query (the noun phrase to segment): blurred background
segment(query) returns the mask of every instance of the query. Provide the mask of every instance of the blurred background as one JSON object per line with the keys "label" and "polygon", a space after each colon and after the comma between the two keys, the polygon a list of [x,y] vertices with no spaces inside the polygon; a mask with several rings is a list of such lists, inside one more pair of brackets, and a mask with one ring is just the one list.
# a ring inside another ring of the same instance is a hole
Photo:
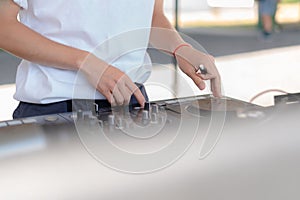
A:
{"label": "blurred background", "polygon": [[[295,93],[300,91],[300,81],[299,77],[300,71],[300,0],[281,0],[278,4],[276,15],[273,18],[274,26],[272,34],[266,38],[262,32],[262,25],[258,10],[258,1],[256,1],[252,7],[244,8],[214,8],[209,6],[206,0],[165,0],[165,11],[167,16],[179,31],[201,44],[205,50],[216,58],[216,63],[222,77],[224,95],[247,101],[260,92],[267,90],[278,89],[291,93]],[[155,52],[150,52],[154,63],[159,63],[165,67],[154,66],[152,75],[146,84],[149,95],[152,100],[178,97],[209,93],[209,90],[201,91],[194,87],[190,80],[186,80],[184,76],[180,72],[176,71],[171,59]],[[13,98],[15,87],[15,78],[17,67],[20,59],[8,54],[0,49],[0,121],[11,119],[12,113],[18,103]],[[279,93],[272,92],[256,99],[254,103],[264,106],[269,106],[273,104],[273,96]],[[193,93],[187,92],[185,88],[187,84],[193,89]],[[158,86],[157,82],[168,87],[164,87]],[[161,76],[169,78],[161,81]],[[183,81],[177,76],[183,77]]]}

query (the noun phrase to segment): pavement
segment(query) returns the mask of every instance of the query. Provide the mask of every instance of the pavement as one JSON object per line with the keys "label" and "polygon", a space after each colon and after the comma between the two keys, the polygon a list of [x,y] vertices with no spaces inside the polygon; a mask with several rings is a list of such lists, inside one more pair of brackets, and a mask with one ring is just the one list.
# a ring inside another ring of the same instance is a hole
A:
{"label": "pavement", "polygon": [[3,51],[0,50],[0,71],[1,69],[0,78],[0,85],[6,84],[10,84],[15,83],[15,77],[18,63],[20,62],[20,59]]}
{"label": "pavement", "polygon": [[[252,26],[240,27],[203,27],[187,28],[183,28],[179,30],[184,36],[186,38],[194,43],[200,44],[206,52],[216,57],[224,56],[257,51],[290,46],[299,45],[300,43],[300,26],[293,24],[288,25],[284,25],[282,30],[277,30],[269,39],[264,39],[260,31],[257,27]],[[159,54],[152,53],[154,54],[152,57],[153,61],[159,63],[168,63],[172,62],[169,57]]]}

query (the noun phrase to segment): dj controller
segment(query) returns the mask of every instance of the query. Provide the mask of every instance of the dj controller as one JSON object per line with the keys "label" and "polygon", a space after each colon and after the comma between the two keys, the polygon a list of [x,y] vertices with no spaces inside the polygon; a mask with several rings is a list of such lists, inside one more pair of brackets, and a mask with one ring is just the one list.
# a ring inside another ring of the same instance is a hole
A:
{"label": "dj controller", "polygon": [[100,108],[92,101],[85,102],[91,110],[81,109],[73,102],[74,111],[70,113],[61,113],[0,122],[0,197],[4,199],[202,199],[283,199],[299,199],[298,187],[300,183],[300,131],[300,112],[299,94],[275,97],[275,106],[263,107],[228,97],[216,98],[206,95],[149,102],[142,108],[137,105],[108,108]]}
{"label": "dj controller", "polygon": [[[88,110],[75,109],[75,111],[71,113],[60,113],[52,115],[30,117],[28,118],[0,122],[0,127],[8,129],[18,125],[35,124],[42,125],[53,125],[53,126],[66,123],[73,123],[77,121],[90,121],[99,123],[101,127],[113,127],[117,129],[127,128],[131,126],[133,121],[146,125],[152,124],[154,125],[163,123],[172,116],[170,113],[180,115],[184,113],[188,113],[191,115],[200,115],[197,117],[202,117],[206,118],[214,112],[219,112],[228,113],[235,112],[236,114],[252,110],[261,110],[262,107],[235,99],[224,97],[219,99],[215,98],[210,95],[201,95],[203,96],[190,97],[175,99],[163,100],[149,103],[147,101],[142,109],[139,105],[130,105],[122,107],[104,108],[100,108],[92,101],[88,101],[84,102],[91,105],[86,107],[92,108]],[[127,117],[131,118],[132,122],[128,122]],[[74,100],[73,105],[78,103]]]}

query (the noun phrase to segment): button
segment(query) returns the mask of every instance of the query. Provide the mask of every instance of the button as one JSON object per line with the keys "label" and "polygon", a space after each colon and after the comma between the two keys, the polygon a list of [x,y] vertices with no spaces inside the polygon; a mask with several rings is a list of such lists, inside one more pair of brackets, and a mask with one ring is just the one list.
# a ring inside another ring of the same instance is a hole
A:
{"label": "button", "polygon": [[97,103],[93,103],[95,110],[96,114],[100,113],[99,112],[99,105]]}
{"label": "button", "polygon": [[98,118],[95,116],[89,116],[89,120],[88,118],[89,124],[92,126],[96,126],[94,125],[98,124]]}
{"label": "button", "polygon": [[112,126],[115,124],[115,116],[111,114],[111,115],[108,116],[108,123],[111,127]]}
{"label": "button", "polygon": [[104,124],[102,120],[99,120],[98,122],[101,128],[105,127],[104,126]]}
{"label": "button", "polygon": [[150,103],[149,102],[145,102],[144,106],[144,110],[145,110],[149,111],[150,107]]}
{"label": "button", "polygon": [[158,113],[159,109],[158,105],[157,104],[153,104],[155,105],[152,105],[152,113]]}
{"label": "button", "polygon": [[20,125],[23,123],[19,120],[12,120],[14,121],[9,121],[6,123],[10,126]]}
{"label": "button", "polygon": [[247,114],[248,117],[253,118],[261,119],[261,118],[265,117],[265,114],[261,111],[249,111]]}
{"label": "button", "polygon": [[76,120],[77,118],[77,114],[76,113],[72,113],[69,117],[73,120]]}
{"label": "button", "polygon": [[163,124],[165,122],[165,118],[163,116],[159,116],[161,117],[158,117],[158,122],[159,124]]}
{"label": "button", "polygon": [[124,127],[123,123],[123,119],[122,118],[118,118],[116,122],[117,128],[119,129],[123,129]]}
{"label": "button", "polygon": [[144,120],[148,120],[149,118],[149,114],[148,110],[143,110],[142,115],[142,119]]}
{"label": "button", "polygon": [[28,119],[24,119],[22,120],[24,124],[28,124],[37,123],[37,120],[32,118],[26,118]]}
{"label": "button", "polygon": [[82,119],[83,115],[83,114],[82,110],[78,110],[77,113],[77,119]]}
{"label": "button", "polygon": [[50,115],[52,116],[48,116],[44,117],[44,120],[48,122],[54,122],[58,120],[58,117],[54,115]]}
{"label": "button", "polygon": [[151,122],[154,123],[158,123],[158,118],[156,113],[152,113],[151,116]]}

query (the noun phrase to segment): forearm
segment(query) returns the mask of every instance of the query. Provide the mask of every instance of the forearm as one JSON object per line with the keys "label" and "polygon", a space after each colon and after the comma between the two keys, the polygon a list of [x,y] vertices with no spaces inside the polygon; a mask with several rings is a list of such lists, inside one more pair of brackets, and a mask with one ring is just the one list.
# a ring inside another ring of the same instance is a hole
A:
{"label": "forearm", "polygon": [[17,21],[9,21],[6,23],[0,23],[1,27],[3,27],[0,33],[0,48],[1,48],[21,58],[37,63],[48,66],[56,67],[62,69],[77,70],[81,63],[87,55],[87,52],[77,49],[60,44],[50,40],[35,32],[30,29],[16,20]]}
{"label": "forearm", "polygon": [[167,18],[163,13],[160,12],[153,15],[152,28],[150,40],[151,45],[152,45],[156,48],[167,52],[172,53],[180,44],[185,43],[181,36],[180,35],[175,29],[168,19]]}

